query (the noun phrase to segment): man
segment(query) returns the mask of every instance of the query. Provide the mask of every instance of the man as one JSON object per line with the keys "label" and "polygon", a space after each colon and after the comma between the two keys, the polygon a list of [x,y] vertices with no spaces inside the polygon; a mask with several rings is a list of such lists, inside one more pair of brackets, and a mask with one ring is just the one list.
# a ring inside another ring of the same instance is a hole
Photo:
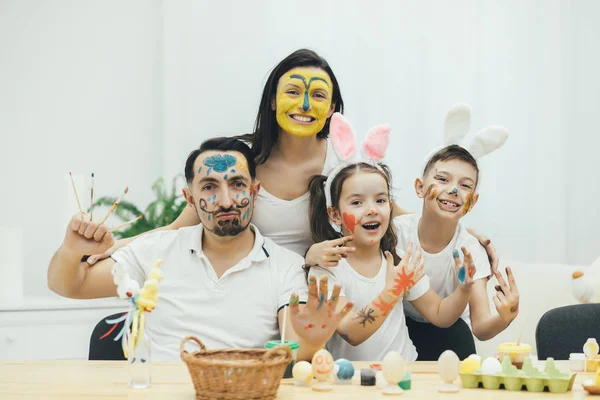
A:
{"label": "man", "polygon": [[340,288],[336,286],[331,298],[327,300],[327,280],[321,278],[318,289],[315,277],[309,277],[308,301],[301,306],[298,301],[307,297],[301,257],[263,237],[251,221],[257,193],[261,185],[255,178],[255,163],[250,150],[243,142],[232,138],[215,138],[207,141],[189,155],[184,169],[188,186],[184,192],[189,207],[194,207],[202,224],[173,231],[159,231],[145,235],[91,267],[81,260],[85,254],[100,254],[113,245],[113,237],[104,224],[99,225],[78,214],[72,217],[62,244],[51,260],[48,272],[48,288],[63,296],[73,298],[113,297],[117,293],[111,271],[115,263],[121,264],[129,275],[142,286],[157,259],[165,259],[160,268],[165,278],[160,282],[159,299],[156,308],[146,319],[146,331],[153,343],[153,354],[158,359],[174,359],[179,357],[179,340],[190,334],[199,337],[209,349],[233,347],[248,348],[262,347],[266,341],[278,338],[282,328],[285,305],[290,306],[286,339],[297,340],[300,345],[297,360],[310,360],[315,351],[325,346],[340,321],[352,307],[350,303],[339,312],[335,312]]}

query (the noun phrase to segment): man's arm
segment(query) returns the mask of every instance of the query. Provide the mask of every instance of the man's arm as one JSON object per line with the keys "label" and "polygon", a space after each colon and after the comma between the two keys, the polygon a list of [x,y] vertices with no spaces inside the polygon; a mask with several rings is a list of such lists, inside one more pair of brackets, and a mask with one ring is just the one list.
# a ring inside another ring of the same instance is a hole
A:
{"label": "man's arm", "polygon": [[103,252],[113,244],[113,236],[104,224],[100,225],[89,221],[87,217],[78,213],[72,217],[67,228],[64,241],[53,256],[49,264],[47,277],[49,289],[62,296],[72,298],[85,299],[116,296],[117,294],[111,271],[114,260],[109,258],[91,267],[85,262],[80,261],[85,254],[92,254],[96,252]]}

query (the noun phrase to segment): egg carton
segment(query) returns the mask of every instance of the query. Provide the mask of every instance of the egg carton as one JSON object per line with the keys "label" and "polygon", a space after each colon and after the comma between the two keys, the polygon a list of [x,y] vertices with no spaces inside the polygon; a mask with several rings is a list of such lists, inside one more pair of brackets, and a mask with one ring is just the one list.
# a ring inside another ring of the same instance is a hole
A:
{"label": "egg carton", "polygon": [[502,361],[502,371],[495,374],[483,374],[480,369],[476,370],[472,373],[463,373],[459,375],[464,388],[474,388],[499,389],[503,388],[510,391],[519,391],[524,389],[531,392],[543,392],[546,388],[549,392],[556,393],[564,393],[571,390],[577,373],[563,373],[556,366],[553,358],[547,358],[544,371],[540,371],[533,367],[530,357],[526,358],[521,371],[512,364],[509,356],[505,356]]}

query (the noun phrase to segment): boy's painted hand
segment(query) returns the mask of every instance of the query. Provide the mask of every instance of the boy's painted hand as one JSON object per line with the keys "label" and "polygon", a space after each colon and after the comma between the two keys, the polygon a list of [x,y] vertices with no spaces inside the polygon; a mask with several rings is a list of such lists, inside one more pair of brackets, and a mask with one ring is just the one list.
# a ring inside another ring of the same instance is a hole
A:
{"label": "boy's painted hand", "polygon": [[457,272],[458,279],[461,285],[461,289],[470,289],[474,281],[473,278],[476,272],[476,267],[475,267],[471,253],[463,246],[461,249],[464,255],[464,261],[461,261],[460,256],[458,250],[454,250],[453,255],[455,263],[455,268]]}
{"label": "boy's painted hand", "polygon": [[497,311],[501,319],[508,325],[517,317],[519,305],[519,294],[516,282],[514,276],[510,267],[506,267],[506,271],[509,283],[508,285],[498,270],[494,274],[499,284],[495,286],[496,294],[493,299]]}
{"label": "boy's painted hand", "polygon": [[341,285],[335,285],[332,294],[331,298],[327,301],[328,289],[328,279],[327,275],[321,275],[319,283],[319,288],[317,288],[316,276],[310,275],[308,286],[309,297],[306,305],[300,305],[298,301],[298,294],[292,293],[290,300],[290,315],[292,326],[299,338],[314,346],[324,346],[327,341],[331,338],[341,320],[353,309],[353,302],[348,302],[341,310],[336,312],[336,308],[341,290]]}

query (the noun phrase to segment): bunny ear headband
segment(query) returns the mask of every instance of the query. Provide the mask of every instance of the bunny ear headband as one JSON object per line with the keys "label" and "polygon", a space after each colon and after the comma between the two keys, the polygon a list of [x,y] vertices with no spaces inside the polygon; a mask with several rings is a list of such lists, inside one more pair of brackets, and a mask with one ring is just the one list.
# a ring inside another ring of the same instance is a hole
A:
{"label": "bunny ear headband", "polygon": [[471,122],[471,110],[470,106],[464,103],[458,103],[449,109],[446,115],[444,127],[444,145],[429,153],[425,160],[426,164],[432,156],[444,147],[455,144],[459,145],[467,150],[476,160],[500,148],[506,141],[509,135],[509,131],[505,128],[501,126],[491,126],[484,128],[477,132],[469,144],[465,144],[465,137],[469,130]]}
{"label": "bunny ear headband", "polygon": [[329,175],[325,183],[325,192],[327,207],[332,206],[331,195],[331,185],[336,175],[344,168],[351,164],[361,162],[369,163],[382,171],[381,167],[377,164],[385,155],[389,142],[389,138],[390,128],[389,124],[382,124],[374,126],[368,131],[366,136],[361,145],[361,155],[357,155],[357,148],[355,134],[349,122],[339,113],[334,113],[331,118],[329,131],[331,143],[339,162],[338,166],[333,169]]}

